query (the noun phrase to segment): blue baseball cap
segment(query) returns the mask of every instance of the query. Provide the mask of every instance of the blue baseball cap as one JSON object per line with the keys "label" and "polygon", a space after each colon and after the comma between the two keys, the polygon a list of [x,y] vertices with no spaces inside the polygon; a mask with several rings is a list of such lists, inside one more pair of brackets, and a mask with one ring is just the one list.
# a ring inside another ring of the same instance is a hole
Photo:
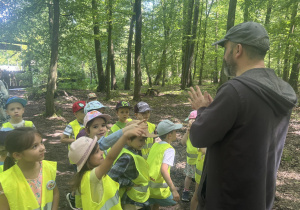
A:
{"label": "blue baseball cap", "polygon": [[169,133],[174,130],[178,130],[178,129],[182,128],[182,124],[175,124],[169,120],[164,120],[160,122],[157,127],[157,131],[159,136],[161,136]]}
{"label": "blue baseball cap", "polygon": [[6,109],[8,105],[12,103],[18,102],[18,103],[22,104],[23,107],[25,107],[27,103],[28,102],[24,99],[14,96],[14,97],[9,98],[6,103],[5,106]]}
{"label": "blue baseball cap", "polygon": [[92,101],[88,103],[87,104],[84,108],[84,113],[86,114],[91,111],[93,110],[97,110],[103,108],[108,108],[101,103],[102,102],[96,101]]}

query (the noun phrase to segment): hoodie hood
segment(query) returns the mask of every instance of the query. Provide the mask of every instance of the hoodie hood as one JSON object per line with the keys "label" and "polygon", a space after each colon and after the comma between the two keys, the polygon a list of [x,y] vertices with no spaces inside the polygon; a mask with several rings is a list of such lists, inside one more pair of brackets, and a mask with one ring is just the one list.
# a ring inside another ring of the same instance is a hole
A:
{"label": "hoodie hood", "polygon": [[284,115],[288,113],[297,103],[297,97],[295,92],[291,86],[286,82],[276,76],[274,70],[266,68],[255,68],[257,69],[252,69],[245,72],[240,76],[233,79],[242,83],[251,89],[269,105],[277,115]]}

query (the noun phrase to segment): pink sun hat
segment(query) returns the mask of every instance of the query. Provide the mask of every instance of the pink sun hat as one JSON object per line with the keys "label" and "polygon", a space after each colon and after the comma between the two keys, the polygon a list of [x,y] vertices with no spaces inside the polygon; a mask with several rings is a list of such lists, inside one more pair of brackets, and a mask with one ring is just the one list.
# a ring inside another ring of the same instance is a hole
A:
{"label": "pink sun hat", "polygon": [[189,115],[188,118],[185,119],[185,121],[188,121],[190,119],[195,119],[197,116],[197,110],[192,111]]}
{"label": "pink sun hat", "polygon": [[84,123],[83,123],[86,128],[87,123],[92,120],[96,118],[104,118],[107,123],[111,118],[111,116],[107,114],[102,114],[101,112],[94,110],[89,112],[85,115],[84,119]]}

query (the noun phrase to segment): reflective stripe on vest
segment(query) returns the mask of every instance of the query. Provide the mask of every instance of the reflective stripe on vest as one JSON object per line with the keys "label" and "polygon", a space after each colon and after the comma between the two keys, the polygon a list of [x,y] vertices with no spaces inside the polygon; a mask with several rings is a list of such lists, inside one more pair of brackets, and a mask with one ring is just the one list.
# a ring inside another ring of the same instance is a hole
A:
{"label": "reflective stripe on vest", "polygon": [[166,183],[157,183],[150,181],[149,182],[149,187],[154,188],[167,188],[168,186],[168,184]]}
{"label": "reflective stripe on vest", "polygon": [[191,158],[195,158],[195,160],[198,156],[198,154],[193,154],[187,153],[187,156]]}
{"label": "reflective stripe on vest", "polygon": [[[7,123],[2,124],[2,128],[8,128],[15,129],[11,123],[9,122],[5,122]],[[33,127],[33,122],[31,121],[25,121],[24,123],[24,127]]]}
{"label": "reflective stripe on vest", "polygon": [[119,202],[119,191],[117,190],[114,196],[106,201],[103,207],[102,206],[100,210],[106,210],[110,209],[114,206],[116,206]]}
{"label": "reflective stripe on vest", "polygon": [[[172,148],[173,148],[171,145],[165,142],[161,142],[157,143],[154,143],[152,147],[148,156],[147,162],[148,162],[150,168],[149,173],[150,179],[149,184],[150,194],[150,198],[161,199],[165,199],[171,195],[171,192],[169,187],[163,177],[160,171],[163,159],[164,153],[167,149]],[[168,173],[170,174],[170,166],[168,169]]]}
{"label": "reflective stripe on vest", "polygon": [[199,150],[198,155],[196,162],[195,178],[196,183],[198,183],[199,185],[200,181],[202,174],[203,167],[205,156],[206,155],[203,155]]}
{"label": "reflective stripe on vest", "polygon": [[187,148],[186,146],[187,158],[187,163],[190,165],[194,165],[196,164],[196,160],[198,155],[198,149],[192,145],[190,140],[189,135],[186,143]]}
{"label": "reflective stripe on vest", "polygon": [[1,174],[0,179],[4,193],[8,201],[10,208],[15,210],[32,209],[36,209],[51,210],[52,206],[53,198],[53,188],[49,189],[50,181],[55,181],[56,177],[56,169],[57,163],[55,162],[42,160],[42,182],[41,186],[42,190],[41,195],[42,195],[41,202],[41,206],[39,205],[35,196],[32,190],[22,172],[18,165],[16,164]]}
{"label": "reflective stripe on vest", "polygon": [[148,187],[149,179],[149,167],[145,159],[139,155],[135,154],[127,149],[123,148],[116,161],[118,160],[121,155],[125,153],[131,155],[134,160],[135,165],[138,172],[138,177],[132,181],[135,185],[139,185],[137,187],[133,187],[129,190],[126,191],[127,196],[131,199],[136,202],[142,203],[146,202],[149,198],[150,192]]}

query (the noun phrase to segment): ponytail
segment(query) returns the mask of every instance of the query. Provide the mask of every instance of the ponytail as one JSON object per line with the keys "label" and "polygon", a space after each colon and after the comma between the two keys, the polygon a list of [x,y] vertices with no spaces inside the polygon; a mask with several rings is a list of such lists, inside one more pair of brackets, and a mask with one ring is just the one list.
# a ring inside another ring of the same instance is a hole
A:
{"label": "ponytail", "polygon": [[10,168],[15,165],[15,161],[11,156],[7,156],[4,162],[3,171],[5,171],[9,169]]}

